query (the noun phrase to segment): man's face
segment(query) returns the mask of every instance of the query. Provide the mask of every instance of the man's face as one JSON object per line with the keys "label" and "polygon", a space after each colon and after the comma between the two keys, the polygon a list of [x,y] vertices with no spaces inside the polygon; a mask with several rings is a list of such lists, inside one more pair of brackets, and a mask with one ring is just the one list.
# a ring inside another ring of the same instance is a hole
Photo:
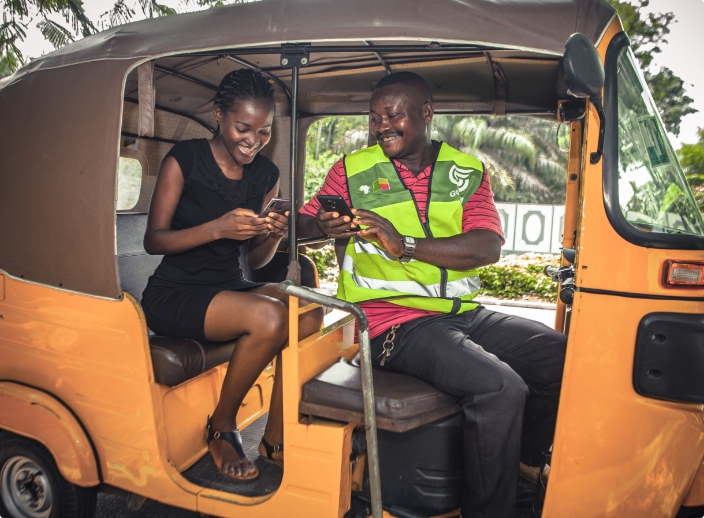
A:
{"label": "man's face", "polygon": [[370,102],[370,131],[377,139],[385,155],[389,158],[402,159],[411,155],[421,152],[428,143],[428,128],[433,116],[433,105],[412,89],[400,84],[393,84],[374,91]]}

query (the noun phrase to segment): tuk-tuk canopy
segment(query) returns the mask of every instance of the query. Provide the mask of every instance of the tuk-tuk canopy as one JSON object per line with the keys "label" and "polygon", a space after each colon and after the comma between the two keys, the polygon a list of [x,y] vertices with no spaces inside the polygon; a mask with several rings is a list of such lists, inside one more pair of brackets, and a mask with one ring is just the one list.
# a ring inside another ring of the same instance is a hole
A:
{"label": "tuk-tuk canopy", "polygon": [[[428,79],[439,110],[480,113],[549,113],[556,108],[555,78],[565,42],[572,33],[582,32],[596,45],[616,12],[605,0],[264,0],[132,23],[92,35],[34,61],[0,83],[0,239],[0,269],[32,281],[114,299],[121,294],[115,259],[115,189],[118,157],[125,130],[128,104],[138,103],[136,65],[153,60],[160,78],[156,84],[156,110],[190,118],[209,131],[214,126],[211,105],[217,83],[226,72],[247,65],[265,70],[275,81],[277,92],[277,122],[274,130],[283,134],[289,110],[291,70],[280,65],[280,52],[269,52],[283,44],[310,43],[310,63],[300,69],[299,112],[303,118],[321,114],[365,113],[374,83],[391,70],[414,70]],[[317,52],[315,47],[345,46],[370,47],[367,51]],[[417,53],[407,50],[383,51],[386,45],[418,47]],[[289,162],[284,151],[278,151],[279,167]]]}

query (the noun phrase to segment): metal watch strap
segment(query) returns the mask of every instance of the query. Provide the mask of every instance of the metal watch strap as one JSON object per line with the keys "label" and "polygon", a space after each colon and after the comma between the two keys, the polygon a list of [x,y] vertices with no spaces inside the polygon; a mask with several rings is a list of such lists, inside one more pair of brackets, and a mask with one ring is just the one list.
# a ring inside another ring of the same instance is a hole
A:
{"label": "metal watch strap", "polygon": [[403,263],[410,261],[414,253],[417,243],[416,239],[410,236],[402,236],[402,240],[404,245],[404,251],[403,255],[398,260]]}

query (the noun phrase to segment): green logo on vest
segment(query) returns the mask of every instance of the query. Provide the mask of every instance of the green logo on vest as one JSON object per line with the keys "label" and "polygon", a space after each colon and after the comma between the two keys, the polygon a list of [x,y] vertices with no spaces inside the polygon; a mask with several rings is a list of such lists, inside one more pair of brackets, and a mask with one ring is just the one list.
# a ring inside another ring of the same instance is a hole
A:
{"label": "green logo on vest", "polygon": [[390,185],[388,180],[383,178],[378,178],[373,184],[373,190],[374,192],[390,190]]}

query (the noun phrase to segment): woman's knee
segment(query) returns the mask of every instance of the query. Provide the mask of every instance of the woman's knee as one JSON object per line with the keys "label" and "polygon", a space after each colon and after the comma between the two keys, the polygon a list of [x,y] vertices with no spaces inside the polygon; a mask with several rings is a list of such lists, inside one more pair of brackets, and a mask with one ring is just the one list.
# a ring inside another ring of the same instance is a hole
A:
{"label": "woman's knee", "polygon": [[278,300],[270,299],[260,305],[252,315],[251,326],[251,334],[256,336],[261,340],[283,343],[288,336],[288,312],[284,303]]}

